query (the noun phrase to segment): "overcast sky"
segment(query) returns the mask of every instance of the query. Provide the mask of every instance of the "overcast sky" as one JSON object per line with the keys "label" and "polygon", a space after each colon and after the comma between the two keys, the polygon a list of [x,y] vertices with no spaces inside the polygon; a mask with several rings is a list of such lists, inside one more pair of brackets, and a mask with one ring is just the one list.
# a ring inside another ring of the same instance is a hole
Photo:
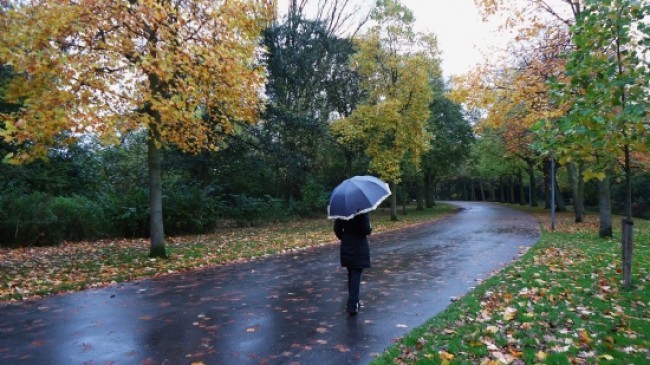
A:
{"label": "overcast sky", "polygon": [[475,6],[473,0],[402,0],[403,4],[413,11],[418,29],[432,32],[437,35],[440,49],[442,53],[442,62],[443,72],[445,76],[461,74],[470,70],[478,63],[482,63],[483,57],[482,51],[488,52],[490,46],[505,46],[505,39],[499,35],[496,30],[497,24],[484,23]]}
{"label": "overcast sky", "polygon": [[[464,73],[472,69],[477,63],[481,63],[483,58],[482,51],[487,52],[491,46],[505,46],[505,39],[496,32],[496,24],[487,24],[483,22],[474,4],[474,0],[401,0],[402,4],[412,10],[416,19],[416,29],[435,33],[438,37],[439,47],[442,52],[442,65],[444,76],[447,77]],[[277,0],[281,14],[286,11],[288,0]],[[375,0],[360,0],[365,1],[372,5]],[[312,0],[315,4],[318,0]]]}

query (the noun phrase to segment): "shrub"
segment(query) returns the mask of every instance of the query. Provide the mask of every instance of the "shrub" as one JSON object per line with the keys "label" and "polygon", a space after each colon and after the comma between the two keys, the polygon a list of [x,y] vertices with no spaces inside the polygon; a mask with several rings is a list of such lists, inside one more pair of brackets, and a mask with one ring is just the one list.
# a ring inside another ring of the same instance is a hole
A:
{"label": "shrub", "polygon": [[101,237],[104,229],[105,219],[102,207],[96,203],[83,196],[78,195],[74,195],[69,197],[55,197],[51,199],[49,209],[56,218],[55,226],[50,227],[49,234],[52,237],[51,242],[59,242],[62,240],[69,240],[74,241],[94,239]]}
{"label": "shrub", "polygon": [[292,208],[293,211],[300,216],[307,217],[322,216],[326,215],[326,211],[329,195],[323,184],[312,178],[309,178],[306,182],[302,190],[302,200],[294,204]]}
{"label": "shrub", "polygon": [[10,247],[44,245],[55,245],[65,240],[78,240],[93,239],[99,237],[102,233],[103,212],[99,205],[82,196],[60,197],[53,197],[41,192],[21,195],[14,193],[0,196],[0,203],[4,209],[0,215],[0,244]]}
{"label": "shrub", "polygon": [[290,217],[290,212],[281,200],[266,196],[263,198],[250,197],[245,195],[238,195],[230,194],[221,203],[219,207],[223,218],[235,220],[239,226],[251,225],[252,223],[256,224],[262,221],[273,221],[284,220]]}
{"label": "shrub", "polygon": [[149,217],[148,196],[146,192],[140,189],[133,189],[125,191],[105,193],[99,198],[105,214],[107,222],[106,233],[111,236],[122,237],[144,237],[148,236],[149,228]]}
{"label": "shrub", "polygon": [[52,227],[56,221],[56,218],[49,208],[50,196],[44,193],[39,192],[23,195],[19,195],[11,192],[2,196],[1,206],[3,207],[0,219],[0,239],[3,246],[11,247],[50,244],[54,242],[48,242],[48,229]]}
{"label": "shrub", "polygon": [[203,233],[215,227],[217,219],[216,215],[217,211],[217,203],[215,199],[209,196],[207,192],[199,187],[185,187],[173,190],[173,193],[165,194],[163,198],[163,213],[164,225],[166,234],[173,235],[191,233]]}

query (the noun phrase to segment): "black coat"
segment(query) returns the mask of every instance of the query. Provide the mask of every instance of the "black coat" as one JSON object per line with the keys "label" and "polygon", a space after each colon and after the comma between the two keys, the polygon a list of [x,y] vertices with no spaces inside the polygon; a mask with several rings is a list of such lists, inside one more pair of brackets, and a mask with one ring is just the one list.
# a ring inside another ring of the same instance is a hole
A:
{"label": "black coat", "polygon": [[368,213],[356,216],[350,220],[346,220],[336,219],[334,226],[334,232],[341,242],[340,251],[341,266],[352,268],[371,268],[369,247],[367,237],[371,233],[372,229]]}

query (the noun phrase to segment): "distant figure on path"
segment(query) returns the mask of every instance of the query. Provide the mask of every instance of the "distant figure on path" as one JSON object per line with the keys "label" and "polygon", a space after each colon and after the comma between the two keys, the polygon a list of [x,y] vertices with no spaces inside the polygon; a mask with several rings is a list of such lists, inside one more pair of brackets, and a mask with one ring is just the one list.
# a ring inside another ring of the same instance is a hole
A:
{"label": "distant figure on path", "polygon": [[372,231],[369,215],[367,212],[356,216],[349,220],[335,219],[334,230],[336,235],[341,242],[340,253],[341,266],[347,268],[348,276],[348,291],[347,312],[353,315],[357,314],[360,306],[359,301],[359,295],[361,280],[363,269],[371,267],[369,247],[367,237]]}

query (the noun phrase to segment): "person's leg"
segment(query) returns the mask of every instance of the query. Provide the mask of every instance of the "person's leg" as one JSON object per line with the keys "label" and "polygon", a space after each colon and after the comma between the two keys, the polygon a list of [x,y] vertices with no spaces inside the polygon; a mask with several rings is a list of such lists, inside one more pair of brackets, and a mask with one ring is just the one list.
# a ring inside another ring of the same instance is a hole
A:
{"label": "person's leg", "polygon": [[359,294],[362,274],[363,268],[348,268],[348,289],[349,293],[348,297],[347,308],[348,312],[353,313],[358,312]]}

